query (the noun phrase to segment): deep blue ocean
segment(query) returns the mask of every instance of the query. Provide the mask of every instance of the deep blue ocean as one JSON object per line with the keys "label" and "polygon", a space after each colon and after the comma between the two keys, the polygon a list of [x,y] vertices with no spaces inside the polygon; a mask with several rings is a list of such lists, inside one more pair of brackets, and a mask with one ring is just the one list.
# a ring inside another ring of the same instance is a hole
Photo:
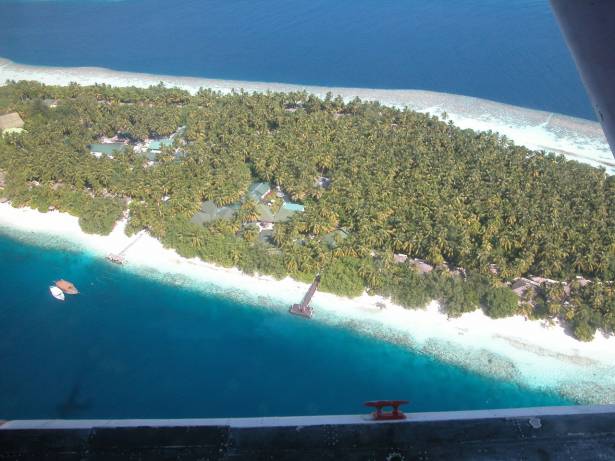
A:
{"label": "deep blue ocean", "polygon": [[423,89],[478,97],[595,120],[589,101],[551,11],[547,0],[214,0],[30,1],[0,0],[0,56],[22,63],[55,66],[97,66],[129,71],[228,79],[374,88]]}
{"label": "deep blue ocean", "polygon": [[[463,370],[400,346],[368,338],[352,331],[290,316],[281,308],[261,309],[240,300],[210,295],[137,276],[92,255],[33,245],[0,235],[0,271],[2,283],[0,295],[0,418],[175,417],[204,417],[364,413],[363,401],[386,398],[404,398],[411,401],[410,409],[416,411],[491,408],[565,404],[572,403],[556,395],[539,392]],[[62,303],[51,298],[47,285],[61,276],[74,282],[82,292]]]}

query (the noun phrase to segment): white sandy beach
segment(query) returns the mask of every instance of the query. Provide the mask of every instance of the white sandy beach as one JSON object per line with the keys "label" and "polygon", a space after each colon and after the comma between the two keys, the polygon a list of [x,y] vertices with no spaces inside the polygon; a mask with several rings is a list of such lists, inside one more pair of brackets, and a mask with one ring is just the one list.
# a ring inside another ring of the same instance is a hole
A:
{"label": "white sandy beach", "polygon": [[323,97],[329,92],[341,96],[348,101],[356,97],[369,101],[379,101],[383,104],[401,108],[408,107],[415,110],[440,116],[445,112],[450,120],[460,128],[498,132],[518,144],[529,148],[549,151],[562,154],[571,159],[597,166],[603,166],[609,174],[615,174],[615,162],[599,124],[582,119],[509,105],[478,98],[419,90],[395,90],[310,86],[278,83],[225,80],[125,72],[93,67],[48,67],[24,65],[0,58],[0,85],[9,80],[35,80],[46,84],[65,85],[74,82],[84,85],[103,84],[114,86],[126,86],[147,87],[163,82],[167,87],[176,87],[194,93],[203,87],[225,93],[241,89],[250,92],[279,92],[304,91]]}
{"label": "white sandy beach", "polygon": [[[525,320],[521,317],[493,320],[478,311],[450,320],[438,311],[438,305],[434,302],[427,309],[407,310],[379,297],[362,296],[353,300],[318,292],[313,301],[316,311],[314,321],[355,330],[408,346],[442,360],[532,387],[556,390],[582,402],[601,403],[615,403],[615,337],[606,338],[600,334],[590,343],[578,342],[557,326],[546,327],[542,322]],[[164,248],[158,240],[146,235],[126,252],[127,264],[124,268],[164,282],[226,296],[244,298],[259,308],[274,309],[284,314],[289,304],[301,298],[308,286],[288,278],[279,281],[263,276],[248,276],[235,269],[226,269],[194,259],[181,258],[175,251]],[[81,249],[103,257],[108,253],[117,252],[132,240],[123,233],[125,222],[120,222],[109,236],[88,235],[81,231],[76,217],[55,211],[44,214],[28,208],[15,209],[8,204],[0,204],[0,232],[40,244]],[[375,306],[378,301],[386,303],[385,310]]]}

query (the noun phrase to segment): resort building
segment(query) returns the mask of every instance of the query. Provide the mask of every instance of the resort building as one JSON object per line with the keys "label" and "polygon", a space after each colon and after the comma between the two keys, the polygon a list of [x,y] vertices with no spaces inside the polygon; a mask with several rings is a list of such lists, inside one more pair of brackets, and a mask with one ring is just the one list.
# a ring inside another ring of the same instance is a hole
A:
{"label": "resort building", "polygon": [[412,264],[417,271],[424,274],[429,273],[433,270],[433,266],[432,266],[425,261],[420,259],[414,259],[413,261],[412,259]]}
{"label": "resort building", "polygon": [[121,152],[126,146],[126,144],[120,143],[94,143],[89,146],[91,154],[98,158],[102,157],[103,155],[112,158],[114,154]]}
{"label": "resort building", "polygon": [[146,139],[144,143],[139,146],[142,152],[146,150],[157,154],[161,153],[164,148],[171,147],[174,145],[174,140],[176,136],[180,136],[184,134],[186,127],[181,125],[174,133],[167,137],[154,138],[149,140]]}
{"label": "resort building", "polygon": [[276,187],[276,192],[275,196],[270,196],[271,200],[264,204],[265,199],[272,191],[270,183],[266,182],[253,182],[248,189],[247,198],[257,202],[256,208],[259,216],[259,222],[264,223],[275,223],[284,222],[291,218],[294,214],[299,213],[304,211],[304,206],[300,204],[284,200],[286,196],[279,186]]}
{"label": "resort building", "polygon": [[275,214],[271,208],[271,207],[263,203],[259,202],[256,207],[259,217],[259,221],[262,223],[278,223],[288,221],[293,215],[304,211],[303,205],[285,201]]}
{"label": "resort building", "polygon": [[274,214],[271,208],[265,204],[259,202],[256,206],[256,210],[258,214],[258,221],[262,223],[274,223]]}
{"label": "resort building", "polygon": [[529,291],[533,295],[536,289],[540,287],[540,284],[527,278],[521,277],[514,280],[511,289],[515,294],[521,298]]}
{"label": "resort building", "polygon": [[530,276],[529,279],[539,285],[545,284],[549,285],[550,284],[560,283],[559,281],[547,278],[536,276]]}
{"label": "resort building", "polygon": [[164,147],[169,147],[173,146],[173,139],[169,138],[159,138],[161,139],[150,140],[147,145],[147,149],[151,152],[156,153],[160,153]]}
{"label": "resort building", "polygon": [[[159,154],[161,154],[164,148],[173,147],[175,137],[181,134],[185,131],[185,127],[181,127],[168,137],[150,139],[146,139],[141,142],[134,142],[129,133],[123,132],[119,132],[112,137],[102,136],[97,143],[90,145],[91,153],[97,157],[104,155],[113,158],[113,152],[123,150],[125,146],[129,146],[136,153],[145,158],[148,166],[154,165],[158,160]],[[176,160],[186,157],[186,152],[177,148],[173,154]]]}
{"label": "resort building", "polygon": [[295,213],[299,213],[304,212],[304,206],[302,205],[290,202],[284,202],[274,217],[274,222],[284,222],[291,218]]}
{"label": "resort building", "polygon": [[192,223],[201,225],[203,224],[210,223],[218,219],[229,220],[233,219],[240,207],[239,203],[226,206],[218,207],[213,201],[209,200],[202,203],[200,211],[195,214],[191,219]]}
{"label": "resort building", "polygon": [[256,204],[257,220],[253,224],[257,225],[260,232],[272,233],[274,224],[288,221],[293,216],[304,211],[304,206],[300,204],[291,202],[287,202],[279,198],[273,198],[279,207],[271,203],[265,203],[262,201],[271,191],[269,183],[263,182],[258,183],[253,183],[249,188],[247,196],[240,201],[228,206],[219,207],[211,200],[203,202],[199,211],[191,218],[191,222],[200,225],[212,222],[219,219],[224,219],[229,220],[234,218],[240,208],[242,203],[246,200],[254,200]]}
{"label": "resort building", "polygon": [[591,283],[591,280],[589,280],[581,276],[576,276],[576,278],[575,278],[577,282],[580,287],[584,287]]}
{"label": "resort building", "polygon": [[23,131],[24,122],[20,116],[17,112],[13,112],[5,115],[0,115],[0,131],[3,135],[9,133],[18,133]]}
{"label": "resort building", "polygon": [[400,264],[402,264],[406,262],[408,258],[408,256],[404,254],[394,254],[393,258],[395,263]]}
{"label": "resort building", "polygon": [[255,182],[249,187],[248,192],[248,196],[256,201],[260,202],[270,193],[271,189],[269,182]]}

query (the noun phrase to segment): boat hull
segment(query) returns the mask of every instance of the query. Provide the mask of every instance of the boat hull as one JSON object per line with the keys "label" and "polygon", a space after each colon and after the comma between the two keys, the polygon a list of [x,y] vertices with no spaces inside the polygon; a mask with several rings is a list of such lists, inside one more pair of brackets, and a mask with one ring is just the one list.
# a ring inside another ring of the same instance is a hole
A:
{"label": "boat hull", "polygon": [[62,290],[59,288],[55,286],[50,286],[49,289],[51,294],[54,298],[58,300],[63,301],[65,300],[65,296]]}
{"label": "boat hull", "polygon": [[65,294],[69,294],[74,295],[79,293],[79,292],[76,287],[72,283],[62,279],[55,282],[55,286],[62,290]]}

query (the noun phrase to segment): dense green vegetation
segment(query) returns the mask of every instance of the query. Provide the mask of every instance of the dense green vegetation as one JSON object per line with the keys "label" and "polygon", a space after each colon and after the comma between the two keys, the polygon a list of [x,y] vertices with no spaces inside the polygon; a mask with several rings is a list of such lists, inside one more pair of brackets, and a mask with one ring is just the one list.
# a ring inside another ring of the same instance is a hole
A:
{"label": "dense green vegetation", "polygon": [[[568,320],[577,338],[590,339],[598,327],[611,334],[615,328],[615,293],[610,280],[615,279],[615,179],[599,169],[520,147],[499,136],[460,129],[427,115],[356,100],[346,104],[339,98],[320,99],[303,93],[250,95],[243,93],[223,95],[204,90],[195,95],[158,86],[149,89],[69,86],[55,87],[20,81],[0,88],[0,113],[18,111],[26,122],[26,134],[6,135],[0,143],[0,170],[6,171],[5,195],[17,205],[28,205],[45,211],[50,205],[78,216],[85,231],[107,233],[126,207],[130,210],[129,232],[146,229],[182,254],[253,272],[311,280],[316,272],[323,272],[322,289],[345,295],[359,295],[366,286],[370,292],[387,295],[411,308],[438,298],[450,316],[483,307],[489,316],[500,317],[520,312],[533,317]],[[280,186],[307,209],[286,223],[274,226],[274,244],[260,240],[252,226],[253,210],[247,202],[235,219],[199,226],[189,221],[204,199],[223,205],[242,199],[250,183],[257,178]],[[187,155],[177,160],[168,147],[156,165],[146,168],[143,157],[128,151],[112,159],[89,156],[88,144],[120,132],[133,141],[172,134],[180,125],[186,127],[183,139],[175,142]],[[528,273],[569,281],[580,273],[596,281],[567,295],[555,296],[553,287],[541,290],[534,305],[521,304],[505,283]],[[392,260],[395,252],[425,259],[435,266],[465,267],[467,278],[439,269],[425,276]],[[323,240],[328,233],[343,227],[349,235],[332,246]],[[47,97],[61,100],[52,110],[42,102]],[[331,180],[327,188],[317,183],[321,176]],[[498,268],[497,276],[488,270],[491,263]]]}

